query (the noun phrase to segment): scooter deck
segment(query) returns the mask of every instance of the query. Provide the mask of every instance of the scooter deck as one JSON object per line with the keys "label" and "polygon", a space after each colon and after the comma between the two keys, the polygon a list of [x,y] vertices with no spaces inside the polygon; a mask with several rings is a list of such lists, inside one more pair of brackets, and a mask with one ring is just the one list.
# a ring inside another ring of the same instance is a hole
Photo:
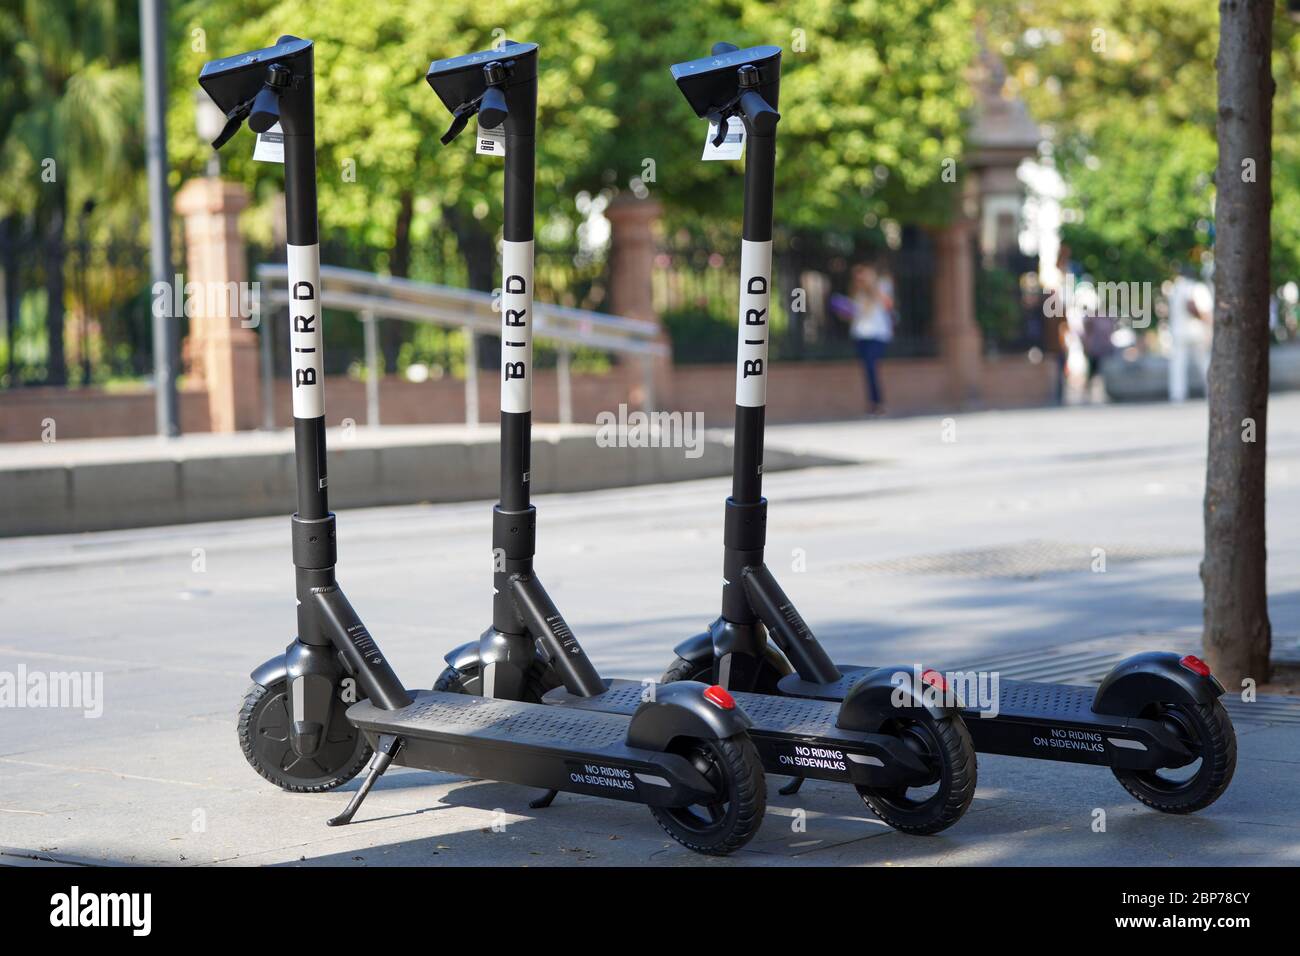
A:
{"label": "scooter deck", "polygon": [[631,719],[621,714],[567,711],[543,705],[437,691],[418,691],[408,707],[388,711],[364,700],[350,706],[346,716],[374,741],[380,734],[400,736],[405,743],[394,762],[402,765],[551,789],[583,793],[653,805],[680,806],[695,802],[712,791],[705,779],[681,756],[633,748],[625,742]]}
{"label": "scooter deck", "polygon": [[[818,700],[734,692],[731,696],[752,722],[749,732],[766,770],[780,775],[830,780],[873,786],[893,786],[907,779],[927,776],[930,771],[898,737],[837,728],[839,704]],[[544,698],[545,704],[564,709],[624,715],[634,712],[655,685],[618,679],[608,681],[605,693],[586,698],[573,695],[561,687],[551,691]]]}
{"label": "scooter deck", "polygon": [[[1179,743],[1155,721],[1096,714],[1092,709],[1096,689],[1084,686],[998,679],[996,708],[991,700],[963,700],[960,711],[977,752],[1139,769],[1169,765],[1157,756],[1158,752],[1186,753]],[[832,703],[842,701],[854,685],[877,669],[869,667],[838,665],[843,675],[838,681],[822,684],[801,680],[797,674],[788,675],[779,682],[779,690],[798,699],[813,699]]]}

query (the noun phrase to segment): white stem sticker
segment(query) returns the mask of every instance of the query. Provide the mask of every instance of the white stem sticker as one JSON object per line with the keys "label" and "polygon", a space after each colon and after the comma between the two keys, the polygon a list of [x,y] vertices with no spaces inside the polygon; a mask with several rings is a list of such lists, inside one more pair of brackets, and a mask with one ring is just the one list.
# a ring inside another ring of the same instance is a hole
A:
{"label": "white stem sticker", "polygon": [[748,407],[763,407],[766,402],[769,312],[770,298],[772,241],[761,242],[742,241],[741,276],[739,307],[736,392],[736,405]]}
{"label": "white stem sticker", "polygon": [[501,306],[502,320],[502,366],[501,411],[511,413],[522,413],[532,411],[532,313],[533,283],[533,240],[523,242],[503,241],[503,280]]}
{"label": "white stem sticker", "polygon": [[304,246],[287,245],[290,327],[290,341],[292,352],[293,412],[294,418],[313,419],[323,416],[323,340],[320,307],[319,245]]}

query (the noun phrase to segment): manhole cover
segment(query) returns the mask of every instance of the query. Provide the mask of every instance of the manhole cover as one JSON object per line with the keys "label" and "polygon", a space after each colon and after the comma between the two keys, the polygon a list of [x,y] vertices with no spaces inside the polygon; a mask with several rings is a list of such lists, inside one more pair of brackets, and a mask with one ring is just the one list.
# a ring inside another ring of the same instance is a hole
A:
{"label": "manhole cover", "polygon": [[1121,545],[1107,546],[1032,540],[1005,546],[913,556],[874,562],[854,562],[837,565],[833,570],[839,573],[871,575],[944,575],[977,578],[1032,579],[1051,574],[1090,571],[1104,558],[1105,566],[1163,558],[1198,556],[1198,549]]}

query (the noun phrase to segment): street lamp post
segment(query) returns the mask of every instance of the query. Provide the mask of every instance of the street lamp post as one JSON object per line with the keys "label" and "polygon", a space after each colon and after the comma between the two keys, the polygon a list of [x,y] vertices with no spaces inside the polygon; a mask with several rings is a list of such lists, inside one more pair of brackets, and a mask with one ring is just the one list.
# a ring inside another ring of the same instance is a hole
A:
{"label": "street lamp post", "polygon": [[[170,244],[170,196],[167,181],[167,157],[165,122],[164,29],[162,0],[139,0],[146,129],[146,151],[150,214],[151,247],[150,262],[153,286],[168,288],[173,281]],[[177,437],[180,433],[176,379],[178,359],[176,317],[172,313],[173,295],[154,296],[152,314],[152,340],[154,354],[156,429],[160,437]]]}
{"label": "street lamp post", "polygon": [[[195,90],[195,124],[198,138],[206,144],[215,141],[221,133],[227,121],[225,114],[202,88]],[[208,158],[204,175],[213,178],[220,176],[220,153],[213,148]]]}

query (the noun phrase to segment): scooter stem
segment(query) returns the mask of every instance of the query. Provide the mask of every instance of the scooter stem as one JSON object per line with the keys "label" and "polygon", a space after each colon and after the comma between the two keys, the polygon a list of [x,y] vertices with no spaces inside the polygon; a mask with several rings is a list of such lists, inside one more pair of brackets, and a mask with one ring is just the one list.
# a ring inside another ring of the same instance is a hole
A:
{"label": "scooter stem", "polygon": [[771,135],[747,136],[746,154],[736,386],[736,409],[732,498],[739,504],[757,504],[762,498],[762,470],[768,366],[775,151],[775,133],[774,129]]}

